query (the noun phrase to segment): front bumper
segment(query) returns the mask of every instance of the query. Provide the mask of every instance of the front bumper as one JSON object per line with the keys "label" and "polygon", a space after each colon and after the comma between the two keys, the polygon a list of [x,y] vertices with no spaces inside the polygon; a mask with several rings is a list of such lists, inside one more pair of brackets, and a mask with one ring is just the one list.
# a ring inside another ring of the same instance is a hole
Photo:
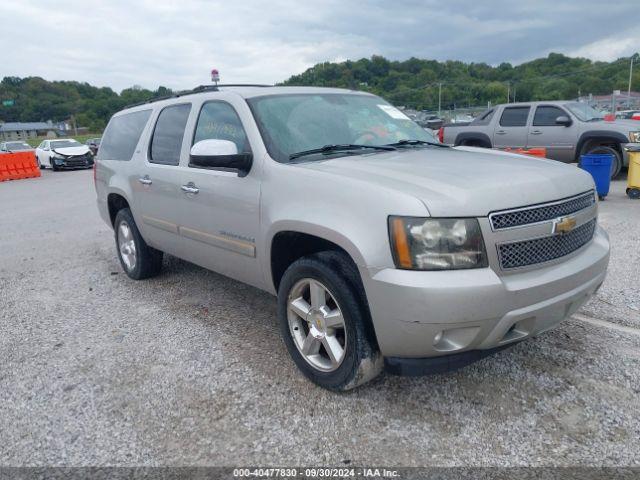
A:
{"label": "front bumper", "polygon": [[74,169],[89,168],[93,166],[94,162],[93,158],[83,158],[79,159],[73,158],[67,158],[63,159],[52,159],[52,163],[53,161],[58,169]]}
{"label": "front bumper", "polygon": [[399,358],[423,358],[457,354],[474,350],[489,350],[499,348],[536,335],[551,328],[576,311],[595,293],[605,279],[609,256],[609,242],[607,234],[598,226],[591,242],[562,262],[532,270],[498,275],[490,268],[469,270],[431,272],[384,269],[372,276],[363,278],[378,343],[383,356]]}

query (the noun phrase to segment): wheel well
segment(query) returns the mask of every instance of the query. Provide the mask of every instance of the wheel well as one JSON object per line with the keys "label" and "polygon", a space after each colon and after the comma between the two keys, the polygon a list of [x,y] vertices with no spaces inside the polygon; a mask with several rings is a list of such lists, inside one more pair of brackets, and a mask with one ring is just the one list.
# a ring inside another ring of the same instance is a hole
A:
{"label": "wheel well", "polygon": [[308,234],[292,231],[284,231],[276,234],[272,241],[271,252],[271,273],[274,286],[277,291],[281,279],[284,273],[289,266],[298,259],[318,252],[330,250],[343,252],[351,258],[345,250],[336,244],[323,238]]}
{"label": "wheel well", "polygon": [[618,140],[612,138],[602,137],[597,137],[595,138],[591,138],[585,141],[581,149],[577,153],[577,160],[579,160],[580,155],[587,153],[591,149],[595,147],[602,146],[610,147],[616,151],[620,156],[621,159],[623,155],[622,149]]}
{"label": "wheel well", "polygon": [[119,211],[124,208],[129,208],[129,204],[125,198],[118,194],[112,193],[109,194],[107,199],[108,203],[108,207],[111,224],[113,225],[115,221],[115,218],[118,212]]}
{"label": "wheel well", "polygon": [[460,145],[463,146],[469,146],[486,148],[490,148],[490,145],[487,145],[486,142],[480,139],[466,139],[461,141]]}

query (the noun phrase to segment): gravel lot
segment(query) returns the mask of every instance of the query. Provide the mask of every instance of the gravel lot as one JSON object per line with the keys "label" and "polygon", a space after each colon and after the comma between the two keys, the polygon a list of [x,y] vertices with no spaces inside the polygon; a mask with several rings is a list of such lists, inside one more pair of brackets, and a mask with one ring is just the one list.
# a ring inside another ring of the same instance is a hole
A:
{"label": "gravel lot", "polygon": [[614,183],[610,197],[601,204],[601,221],[611,234],[613,250],[609,277],[598,295],[580,313],[627,327],[626,332],[571,318],[552,331],[457,372],[420,378],[383,376],[367,386],[346,394],[333,394],[310,384],[295,370],[277,333],[275,300],[271,296],[174,258],[166,258],[164,274],[150,281],[134,282],[120,271],[110,230],[97,215],[91,171],[44,173],[42,178],[0,183],[0,465],[307,465],[334,464],[403,466],[422,465],[640,465],[640,329],[640,292],[640,201],[626,200],[623,180]]}

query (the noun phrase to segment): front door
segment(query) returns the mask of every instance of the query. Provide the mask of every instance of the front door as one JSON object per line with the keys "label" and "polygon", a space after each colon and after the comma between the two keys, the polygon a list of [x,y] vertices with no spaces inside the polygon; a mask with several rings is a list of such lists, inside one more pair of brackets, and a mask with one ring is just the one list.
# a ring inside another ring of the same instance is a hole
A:
{"label": "front door", "polygon": [[185,128],[191,109],[191,104],[186,103],[167,106],[161,111],[157,118],[146,157],[138,174],[132,181],[137,184],[141,218],[135,218],[142,232],[143,237],[150,245],[168,253],[177,254],[179,245],[178,230],[180,215],[179,205],[180,179],[181,174],[179,164],[185,133]]}
{"label": "front door", "polygon": [[527,139],[528,131],[527,124],[530,108],[529,106],[515,106],[513,107],[505,107],[499,119],[494,132],[493,145],[496,148],[524,148],[527,143]]}
{"label": "front door", "polygon": [[578,127],[575,122],[568,126],[556,124],[556,119],[561,116],[571,117],[568,113],[558,106],[548,105],[540,105],[536,107],[532,123],[528,130],[527,146],[530,148],[538,147],[542,147],[546,148],[546,157],[565,162],[573,162],[575,157],[576,140],[579,136]]}
{"label": "front door", "polygon": [[[260,185],[256,163],[246,176],[239,176],[237,171],[227,171],[194,167],[186,165],[182,168],[180,233],[182,244],[181,256],[190,261],[246,283],[258,286],[262,280],[259,264],[256,258],[256,239],[259,235],[259,207]],[[235,107],[229,102],[220,100],[208,101],[203,104],[197,118],[192,144],[208,139],[228,140],[235,143],[238,153],[250,153],[251,149],[245,130]]]}

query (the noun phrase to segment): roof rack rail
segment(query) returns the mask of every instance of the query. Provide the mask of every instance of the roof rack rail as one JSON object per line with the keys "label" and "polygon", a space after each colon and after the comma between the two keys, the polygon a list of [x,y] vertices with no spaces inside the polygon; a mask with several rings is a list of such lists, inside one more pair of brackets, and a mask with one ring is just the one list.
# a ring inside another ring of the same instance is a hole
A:
{"label": "roof rack rail", "polygon": [[183,96],[191,94],[209,91],[219,91],[219,87],[258,87],[262,88],[273,87],[273,85],[263,84],[221,84],[217,85],[201,85],[191,90],[188,90],[177,92],[175,94],[157,97],[144,101],[128,105],[123,108],[125,109],[156,102],[173,98],[177,98]]}

